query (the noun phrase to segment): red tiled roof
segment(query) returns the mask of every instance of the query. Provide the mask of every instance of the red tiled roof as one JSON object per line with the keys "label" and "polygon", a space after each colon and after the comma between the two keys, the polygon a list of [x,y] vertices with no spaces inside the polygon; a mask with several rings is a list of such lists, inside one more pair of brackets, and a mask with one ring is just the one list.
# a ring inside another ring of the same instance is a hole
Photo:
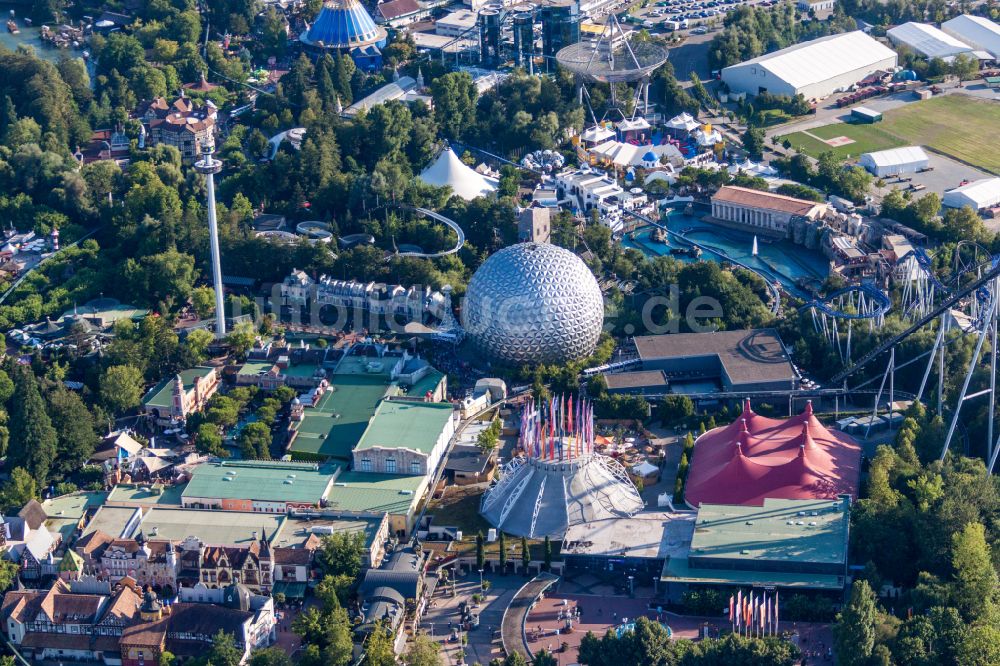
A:
{"label": "red tiled roof", "polygon": [[696,443],[685,490],[685,502],[695,508],[703,503],[760,506],[765,498],[786,499],[834,499],[842,493],[857,497],[860,476],[861,449],[852,437],[835,430],[829,430],[814,416],[810,405],[800,414],[786,420],[769,419],[753,412],[747,400],[742,416],[729,426],[717,428],[699,437]]}
{"label": "red tiled roof", "polygon": [[376,10],[379,15],[386,20],[391,20],[395,18],[420,11],[421,7],[416,0],[389,0],[378,5]]}
{"label": "red tiled roof", "polygon": [[799,215],[808,215],[815,207],[824,205],[819,203],[747,188],[732,186],[723,186],[712,198],[713,202],[718,201],[756,208],[772,210]]}
{"label": "red tiled roof", "polygon": [[308,566],[312,560],[313,551],[302,548],[287,548],[279,547],[274,549],[274,563],[278,565],[295,565]]}

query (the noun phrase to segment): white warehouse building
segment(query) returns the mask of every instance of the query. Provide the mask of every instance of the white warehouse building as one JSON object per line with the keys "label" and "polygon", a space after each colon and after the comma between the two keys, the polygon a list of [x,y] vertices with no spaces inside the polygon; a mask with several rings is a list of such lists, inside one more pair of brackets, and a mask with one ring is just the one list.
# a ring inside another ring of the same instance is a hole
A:
{"label": "white warehouse building", "polygon": [[977,49],[987,52],[995,59],[1000,58],[1000,25],[984,17],[964,14],[952,19],[942,24],[942,31],[964,42]]}
{"label": "white warehouse building", "polygon": [[905,46],[927,58],[949,58],[964,53],[971,53],[974,49],[964,42],[946,33],[932,25],[913,22],[908,22],[887,31],[886,35],[894,45]]}
{"label": "white warehouse building", "polygon": [[1000,178],[993,177],[974,181],[945,192],[942,201],[942,205],[953,208],[961,208],[968,205],[974,210],[980,210],[1000,206]]}
{"label": "white warehouse building", "polygon": [[861,31],[854,31],[825,37],[786,48],[722,69],[722,79],[732,91],[756,95],[763,92],[793,96],[800,93],[807,99],[827,97],[833,93],[844,90],[877,71],[889,71],[897,65],[897,53]]}
{"label": "white warehouse building", "polygon": [[883,177],[915,172],[928,166],[929,158],[923,149],[918,146],[910,146],[862,154],[858,163],[877,177]]}

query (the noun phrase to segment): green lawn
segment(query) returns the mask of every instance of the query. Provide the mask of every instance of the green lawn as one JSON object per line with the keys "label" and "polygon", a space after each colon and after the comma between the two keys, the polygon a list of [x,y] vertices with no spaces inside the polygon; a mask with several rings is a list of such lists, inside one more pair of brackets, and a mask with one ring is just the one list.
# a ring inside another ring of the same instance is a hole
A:
{"label": "green lawn", "polygon": [[[904,141],[887,133],[879,125],[835,123],[802,132],[798,132],[781,137],[782,141],[787,138],[795,149],[814,157],[824,152],[831,151],[841,158],[856,158],[863,153],[882,150],[905,145]],[[855,142],[835,148],[825,143],[820,139],[831,139],[845,135]]]}
{"label": "green lawn", "polygon": [[[855,124],[835,123],[803,132],[796,132],[780,137],[789,140],[794,148],[814,157],[830,149],[841,158],[856,158],[862,153],[906,145],[921,145],[995,174],[1000,174],[1000,153],[991,137],[1000,136],[1000,104],[956,94],[936,97],[885,112],[883,121],[875,124]],[[813,137],[828,139],[844,135],[855,140],[852,144],[834,148]]]}
{"label": "green lawn", "polygon": [[923,145],[995,174],[1000,174],[1000,152],[996,147],[996,137],[1000,135],[1000,105],[996,102],[967,97],[963,95],[947,95],[916,103],[886,113],[881,128],[911,144]]}

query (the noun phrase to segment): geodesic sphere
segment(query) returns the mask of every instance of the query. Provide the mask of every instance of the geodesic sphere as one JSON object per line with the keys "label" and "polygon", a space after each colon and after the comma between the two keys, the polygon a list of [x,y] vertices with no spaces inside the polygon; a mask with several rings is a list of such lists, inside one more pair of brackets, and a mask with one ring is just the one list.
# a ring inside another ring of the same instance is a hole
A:
{"label": "geodesic sphere", "polygon": [[572,252],[551,244],[523,243],[504,248],[490,256],[476,272],[469,283],[463,307],[463,326],[474,344],[494,360],[515,363],[560,363],[586,357],[594,351],[602,329],[604,313],[603,298],[597,281],[582,260]]}

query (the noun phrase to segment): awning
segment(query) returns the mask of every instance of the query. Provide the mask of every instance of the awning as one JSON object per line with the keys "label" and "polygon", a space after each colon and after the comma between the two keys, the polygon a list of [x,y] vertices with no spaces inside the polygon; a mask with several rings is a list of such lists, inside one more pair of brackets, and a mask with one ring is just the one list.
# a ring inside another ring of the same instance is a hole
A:
{"label": "awning", "polygon": [[294,582],[278,581],[273,586],[271,591],[272,596],[279,593],[283,593],[286,599],[302,599],[305,597],[306,583],[302,582]]}

